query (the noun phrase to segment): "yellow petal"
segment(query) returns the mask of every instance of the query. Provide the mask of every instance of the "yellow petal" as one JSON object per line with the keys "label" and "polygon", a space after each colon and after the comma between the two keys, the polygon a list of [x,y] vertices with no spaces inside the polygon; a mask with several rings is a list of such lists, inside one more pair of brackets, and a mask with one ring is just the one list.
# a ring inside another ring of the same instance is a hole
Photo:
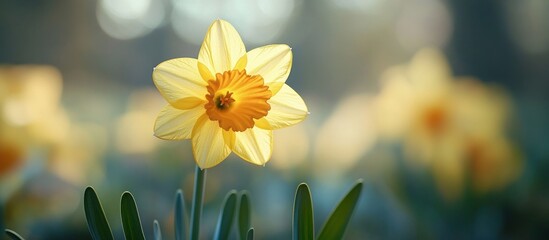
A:
{"label": "yellow petal", "polygon": [[232,70],[236,65],[239,59],[246,54],[246,49],[239,34],[231,24],[223,20],[216,20],[211,25],[206,35],[198,55],[198,61],[207,66],[212,74],[221,73],[225,71]]}
{"label": "yellow petal", "polygon": [[263,77],[266,85],[268,85],[273,94],[276,94],[286,81],[290,72],[292,64],[292,52],[289,46],[282,44],[277,44],[275,45],[268,45],[254,49],[247,53],[247,61],[248,63],[246,67],[248,74],[253,75],[259,74]]}
{"label": "yellow petal", "polygon": [[247,161],[254,164],[259,165],[264,165],[271,158],[273,146],[272,141],[273,143],[272,131],[254,127],[242,132],[234,132],[235,136],[235,141],[233,150],[238,156]]}
{"label": "yellow petal", "polygon": [[302,98],[290,87],[288,85],[284,84],[278,93],[271,98],[268,102],[271,106],[271,110],[270,110],[265,118],[269,122],[270,126],[264,124],[260,121],[256,121],[256,125],[265,129],[277,129],[290,126],[298,123],[305,119],[308,114],[307,106],[305,104]]}
{"label": "yellow petal", "polygon": [[192,133],[192,144],[193,152],[197,165],[202,169],[214,167],[225,159],[232,152],[224,140],[223,131],[219,126],[218,122],[209,120],[206,114],[203,114],[197,121]]}
{"label": "yellow petal", "polygon": [[196,59],[186,58],[179,58],[177,59],[172,59],[161,63],[153,70],[153,81],[157,88],[165,99],[176,108],[183,109],[187,109],[195,107],[199,104],[204,102],[207,91],[206,87],[207,82],[203,81],[198,70],[198,63]]}
{"label": "yellow petal", "polygon": [[156,120],[154,128],[154,134],[159,138],[167,140],[174,140],[187,139],[191,138],[192,130],[195,124],[198,119],[205,111],[203,107],[197,107],[190,109],[186,110],[182,110],[175,108],[171,105],[167,105],[160,113]]}
{"label": "yellow petal", "polygon": [[414,56],[408,67],[408,75],[412,83],[420,90],[428,92],[435,91],[446,88],[451,80],[451,69],[445,57],[441,51],[436,49],[427,48],[421,50],[417,53]]}
{"label": "yellow petal", "polygon": [[207,66],[200,62],[198,62],[198,69],[200,74],[205,81],[207,81],[215,79],[211,72]]}

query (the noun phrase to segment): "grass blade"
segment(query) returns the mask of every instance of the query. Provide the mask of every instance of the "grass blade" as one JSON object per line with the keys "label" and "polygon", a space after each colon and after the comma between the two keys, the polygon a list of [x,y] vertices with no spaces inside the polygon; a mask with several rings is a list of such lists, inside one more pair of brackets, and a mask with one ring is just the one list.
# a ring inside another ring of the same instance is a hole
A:
{"label": "grass blade", "polygon": [[218,221],[214,237],[214,239],[218,240],[223,239],[228,239],[233,223],[236,207],[237,197],[237,193],[235,190],[231,190],[226,196],[224,201],[224,205],[222,210],[218,218]]}
{"label": "grass blade", "polygon": [[162,240],[162,236],[161,231],[159,224],[157,220],[154,220],[153,223],[153,227],[154,239],[157,240]]}
{"label": "grass blade", "polygon": [[319,235],[318,240],[342,239],[353,212],[355,208],[361,193],[362,189],[363,183],[361,179],[359,179],[354,186],[339,203],[335,209],[334,209],[325,223]]}
{"label": "grass blade", "polygon": [[127,240],[145,240],[144,235],[140,220],[138,210],[134,198],[130,192],[127,191],[122,194],[121,203],[121,214],[123,226],[124,233]]}
{"label": "grass blade", "polygon": [[247,231],[246,240],[253,240],[254,238],[254,228],[251,228]]}
{"label": "grass blade", "polygon": [[5,229],[5,233],[11,238],[9,239],[16,240],[24,240],[24,238],[19,235],[19,234],[14,231],[9,229]]}
{"label": "grass blade", "polygon": [[104,213],[102,206],[98,197],[95,191],[92,187],[88,187],[85,189],[84,200],[84,208],[88,227],[93,240],[112,240],[113,238],[112,232]]}
{"label": "grass blade", "polygon": [[186,239],[187,223],[185,213],[185,205],[184,200],[183,193],[181,189],[180,189],[176,191],[175,206],[175,223],[174,221],[175,227],[175,236],[176,240],[184,240]]}
{"label": "grass blade", "polygon": [[251,215],[250,208],[251,210],[250,204],[249,195],[247,191],[243,191],[242,190],[239,204],[238,215],[238,231],[239,239],[244,240],[247,238],[247,234],[251,226]]}
{"label": "grass blade", "polygon": [[312,200],[310,191],[308,185],[303,183],[298,186],[296,193],[294,201],[293,218],[293,240],[314,240],[314,221]]}

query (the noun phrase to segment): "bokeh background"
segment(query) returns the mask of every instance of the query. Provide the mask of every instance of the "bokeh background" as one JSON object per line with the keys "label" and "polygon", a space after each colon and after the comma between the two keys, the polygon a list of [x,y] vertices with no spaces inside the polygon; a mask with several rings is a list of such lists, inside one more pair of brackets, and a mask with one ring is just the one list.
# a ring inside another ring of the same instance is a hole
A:
{"label": "bokeh background", "polygon": [[128,190],[135,195],[147,237],[152,237],[152,221],[158,218],[165,237],[173,237],[173,200],[176,189],[182,188],[189,207],[192,190],[194,164],[189,141],[169,142],[154,138],[152,130],[156,116],[165,103],[150,79],[153,67],[165,60],[180,57],[196,57],[209,23],[218,18],[229,20],[240,33],[248,49],[272,43],[286,43],[292,47],[294,55],[293,68],[287,83],[302,95],[311,113],[302,124],[275,132],[275,148],[272,160],[264,167],[250,165],[233,156],[208,172],[202,233],[203,238],[211,238],[224,195],[231,189],[250,191],[253,211],[252,222],[259,239],[289,239],[291,235],[291,216],[294,191],[300,182],[308,182],[312,191],[318,230],[331,210],[358,178],[364,179],[365,189],[346,234],[347,239],[540,239],[549,235],[549,8],[546,0],[235,0],[182,0],[12,1],[0,1],[0,227],[12,229],[31,239],[89,239],[82,204],[84,188],[89,185],[95,186],[117,238],[123,238],[119,214],[119,200],[122,192]]}

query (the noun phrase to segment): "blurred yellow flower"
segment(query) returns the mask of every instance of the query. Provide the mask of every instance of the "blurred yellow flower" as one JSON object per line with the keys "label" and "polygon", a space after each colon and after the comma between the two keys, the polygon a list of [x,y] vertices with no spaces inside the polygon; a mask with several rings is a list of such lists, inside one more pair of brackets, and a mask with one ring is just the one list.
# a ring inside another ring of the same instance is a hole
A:
{"label": "blurred yellow flower", "polygon": [[[98,128],[86,133],[82,133],[83,124],[72,122],[69,115],[60,103],[62,89],[63,85],[61,73],[55,67],[43,65],[14,65],[12,66],[0,66],[0,182],[2,190],[7,189],[13,190],[18,187],[11,182],[22,182],[17,178],[22,178],[20,169],[39,166],[45,168],[63,179],[73,183],[83,183],[91,177],[97,176],[98,163],[97,159],[102,150],[99,146],[89,144],[91,138],[95,141],[100,141]],[[26,162],[28,155],[33,155],[35,160]],[[0,192],[0,196],[10,195],[8,190]],[[31,176],[24,174],[26,178]]]}
{"label": "blurred yellow flower", "polygon": [[58,70],[50,66],[30,65],[21,65],[19,66],[0,66],[0,177],[8,175],[16,170],[17,168],[22,166],[30,147],[35,144],[49,144],[58,138],[59,133],[54,134],[47,136],[43,133],[48,130],[45,122],[54,117],[59,109],[58,107],[61,91],[61,77]]}
{"label": "blurred yellow flower", "polygon": [[497,88],[485,85],[475,79],[455,79],[443,55],[435,49],[424,49],[416,54],[408,66],[398,66],[387,70],[384,76],[384,86],[376,101],[376,114],[379,134],[386,139],[403,141],[406,158],[422,166],[430,166],[433,170],[433,176],[440,191],[445,198],[451,200],[460,197],[468,181],[474,189],[480,193],[498,190],[517,178],[521,170],[521,156],[506,136],[506,126],[510,110],[508,97]]}
{"label": "blurred yellow flower", "polygon": [[374,145],[376,138],[375,125],[373,124],[372,103],[372,96],[365,94],[351,95],[342,99],[333,112],[317,131],[314,154],[317,163],[314,167],[317,173],[325,179],[329,176],[340,176],[346,173],[350,169],[356,166],[356,164]]}
{"label": "blurred yellow flower", "polygon": [[[161,108],[165,103],[164,99],[160,96],[159,96],[155,88],[139,89],[132,93],[129,98],[128,111],[121,116],[119,118],[117,122],[116,143],[117,149],[121,152],[127,154],[146,154],[153,151],[161,140],[151,135],[150,130],[141,126],[149,126],[153,125],[159,108]],[[141,158],[144,159],[152,159],[150,158]]]}
{"label": "blurred yellow flower", "polygon": [[11,141],[7,141],[0,139],[0,182],[4,175],[8,174],[19,167],[22,163],[25,156],[24,148],[18,143]]}
{"label": "blurred yellow flower", "polygon": [[195,160],[200,168],[210,168],[220,163],[233,151],[241,158],[253,164],[264,165],[271,157],[273,145],[272,130],[294,125],[304,120],[308,112],[305,103],[297,93],[285,83],[291,69],[292,61],[292,50],[286,45],[280,44],[263,46],[247,52],[240,36],[231,24],[222,20],[215,20],[210,27],[198,55],[198,59],[186,58],[173,59],[161,63],[153,70],[153,81],[162,95],[169,103],[160,113],[155,123],[154,132],[157,137],[168,140],[191,139]]}

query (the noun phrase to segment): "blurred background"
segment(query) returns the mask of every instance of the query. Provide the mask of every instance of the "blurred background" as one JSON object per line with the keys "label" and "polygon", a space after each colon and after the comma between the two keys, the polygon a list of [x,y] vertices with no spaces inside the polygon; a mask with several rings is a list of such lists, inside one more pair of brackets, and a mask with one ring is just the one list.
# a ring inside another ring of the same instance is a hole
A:
{"label": "blurred background", "polygon": [[240,33],[248,49],[272,43],[287,43],[294,52],[293,68],[287,83],[302,95],[311,113],[302,124],[275,132],[274,158],[264,167],[250,165],[233,156],[208,172],[202,232],[204,238],[211,238],[224,195],[231,189],[251,191],[252,223],[259,239],[289,239],[291,235],[291,213],[295,188],[301,182],[309,183],[313,196],[316,224],[318,230],[332,209],[358,178],[364,178],[365,189],[346,234],[347,239],[540,239],[549,234],[549,80],[549,2],[545,0],[262,0],[255,1],[187,0],[9,1],[0,1],[0,227],[13,229],[29,239],[90,239],[81,202],[87,185],[95,186],[117,239],[123,237],[119,213],[119,199],[123,191],[130,190],[136,198],[147,237],[152,237],[152,219],[158,219],[165,237],[173,238],[173,202],[176,189],[182,188],[189,207],[192,192],[194,165],[189,141],[168,142],[153,138],[153,124],[158,113],[166,103],[154,87],[151,77],[153,67],[165,60],[180,57],[196,57],[209,23],[218,18],[229,20]]}

